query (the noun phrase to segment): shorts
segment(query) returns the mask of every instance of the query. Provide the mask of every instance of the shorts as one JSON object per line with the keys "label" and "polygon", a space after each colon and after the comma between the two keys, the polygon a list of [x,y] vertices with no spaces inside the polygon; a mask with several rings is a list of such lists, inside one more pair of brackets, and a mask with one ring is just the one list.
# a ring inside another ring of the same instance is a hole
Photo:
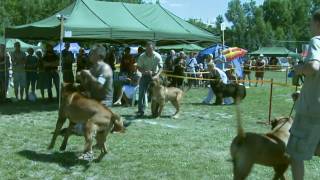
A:
{"label": "shorts", "polygon": [[316,149],[320,141],[320,118],[312,117],[306,115],[296,114],[293,124],[290,130],[290,135],[287,147],[287,151],[290,156],[297,160],[309,160],[314,156],[315,152]]}
{"label": "shorts", "polygon": [[255,75],[256,78],[263,78],[264,76],[264,72],[256,72]]}
{"label": "shorts", "polygon": [[37,80],[38,76],[36,72],[27,72],[26,75],[27,84],[31,82],[31,83],[35,83]]}
{"label": "shorts", "polygon": [[16,88],[21,87],[19,88],[24,88],[26,84],[26,73],[24,72],[16,72],[18,73],[13,73],[13,79],[14,87]]}
{"label": "shorts", "polygon": [[124,85],[123,87],[123,91],[127,98],[129,99],[133,99],[134,95],[135,95],[136,89],[137,86]]}

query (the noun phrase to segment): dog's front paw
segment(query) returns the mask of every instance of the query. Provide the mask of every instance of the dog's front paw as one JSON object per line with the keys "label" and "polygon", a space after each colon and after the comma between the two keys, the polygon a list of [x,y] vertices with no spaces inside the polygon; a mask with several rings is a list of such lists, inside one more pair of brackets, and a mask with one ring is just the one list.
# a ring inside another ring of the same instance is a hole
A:
{"label": "dog's front paw", "polygon": [[171,117],[174,119],[178,119],[179,117],[179,115],[175,115]]}
{"label": "dog's front paw", "polygon": [[79,160],[90,161],[92,161],[94,158],[94,156],[92,152],[87,152],[85,153],[84,153],[78,157]]}

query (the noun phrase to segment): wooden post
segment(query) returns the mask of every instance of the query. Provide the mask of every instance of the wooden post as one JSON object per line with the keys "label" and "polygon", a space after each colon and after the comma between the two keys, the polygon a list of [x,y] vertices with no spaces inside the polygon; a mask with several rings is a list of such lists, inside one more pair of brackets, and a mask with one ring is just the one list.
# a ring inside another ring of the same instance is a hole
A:
{"label": "wooden post", "polygon": [[271,119],[272,107],[272,103],[273,89],[273,79],[271,79],[270,92],[269,107],[269,114],[268,123],[271,124]]}
{"label": "wooden post", "polygon": [[58,96],[59,100],[59,110],[61,106],[61,88],[63,81],[62,64],[62,48],[64,36],[64,23],[65,17],[62,15],[61,14],[59,18],[60,22],[60,40],[59,51],[60,49],[59,62],[58,70],[59,76],[59,92]]}
{"label": "wooden post", "polygon": [[286,67],[286,86],[288,83],[288,67]]}

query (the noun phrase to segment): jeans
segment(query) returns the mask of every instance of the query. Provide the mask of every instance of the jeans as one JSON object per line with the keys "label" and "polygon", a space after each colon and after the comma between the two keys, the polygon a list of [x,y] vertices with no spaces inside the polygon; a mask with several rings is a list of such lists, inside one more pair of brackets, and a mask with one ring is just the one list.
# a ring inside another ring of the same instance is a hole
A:
{"label": "jeans", "polygon": [[151,80],[152,82],[152,77],[150,76],[142,76],[140,80],[139,87],[139,91],[138,108],[138,112],[144,113],[145,105],[145,94],[147,93]]}
{"label": "jeans", "polygon": [[56,90],[57,99],[59,99],[59,87],[60,83],[59,85],[60,79],[59,81],[59,76],[58,72],[54,71],[50,71],[49,73],[48,71],[48,78],[49,84],[48,91],[48,95],[50,99],[53,97],[52,90],[52,81],[54,85]]}

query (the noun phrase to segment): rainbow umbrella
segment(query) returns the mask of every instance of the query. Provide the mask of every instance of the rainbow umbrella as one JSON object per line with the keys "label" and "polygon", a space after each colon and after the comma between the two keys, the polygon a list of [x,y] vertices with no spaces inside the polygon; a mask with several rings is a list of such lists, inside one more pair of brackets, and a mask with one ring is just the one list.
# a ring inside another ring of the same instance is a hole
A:
{"label": "rainbow umbrella", "polygon": [[236,47],[232,47],[227,49],[226,49],[222,51],[222,54],[226,57],[227,61],[233,61],[235,59],[245,56],[247,53],[247,51],[241,48]]}

